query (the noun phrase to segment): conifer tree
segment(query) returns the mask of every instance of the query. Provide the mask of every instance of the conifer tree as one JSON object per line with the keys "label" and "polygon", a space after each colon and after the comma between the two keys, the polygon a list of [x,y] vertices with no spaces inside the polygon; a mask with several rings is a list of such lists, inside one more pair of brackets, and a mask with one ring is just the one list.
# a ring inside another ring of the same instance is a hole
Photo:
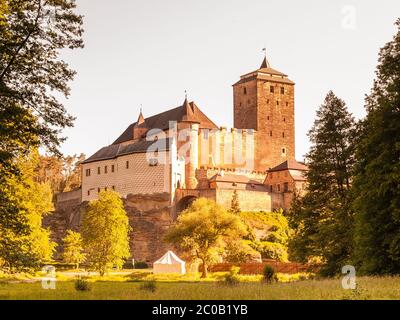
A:
{"label": "conifer tree", "polygon": [[355,258],[362,272],[376,274],[388,273],[392,274],[400,272],[400,19],[398,19],[396,25],[398,29],[392,41],[388,42],[381,50],[379,56],[379,62],[376,72],[376,79],[370,94],[366,97],[366,105],[367,115],[361,125],[361,137],[358,144],[356,156],[357,160],[356,173],[354,181],[354,191],[355,199],[354,203],[356,227],[355,242]]}
{"label": "conifer tree", "polygon": [[319,258],[325,265],[323,271],[327,274],[334,274],[340,272],[340,267],[350,257],[352,245],[353,217],[350,207],[351,196],[350,191],[354,162],[354,146],[353,141],[355,134],[355,123],[344,102],[336,96],[333,92],[329,92],[324,101],[317,112],[317,116],[313,126],[308,134],[310,138],[312,145],[307,157],[307,162],[309,169],[306,175],[308,182],[308,193],[302,198],[296,197],[289,216],[291,226],[296,232],[290,243],[290,251],[293,258],[304,262],[313,258]]}

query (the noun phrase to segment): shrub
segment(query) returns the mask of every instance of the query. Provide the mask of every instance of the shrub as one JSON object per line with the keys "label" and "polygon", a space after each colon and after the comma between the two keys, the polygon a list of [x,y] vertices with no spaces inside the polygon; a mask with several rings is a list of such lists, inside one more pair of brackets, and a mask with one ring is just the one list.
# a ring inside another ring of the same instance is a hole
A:
{"label": "shrub", "polygon": [[226,284],[231,285],[236,285],[240,282],[239,277],[238,275],[240,271],[240,267],[238,267],[232,266],[229,273],[225,275],[225,279],[224,279]]}
{"label": "shrub", "polygon": [[263,280],[268,283],[271,283],[277,281],[277,276],[275,271],[274,268],[269,265],[265,265],[265,266],[263,270]]}
{"label": "shrub", "polygon": [[75,282],[75,289],[78,291],[89,291],[91,290],[91,286],[89,282],[87,280],[79,278]]}
{"label": "shrub", "polygon": [[147,263],[142,261],[139,261],[134,263],[134,268],[137,269],[147,269],[149,267]]}
{"label": "shrub", "polygon": [[151,292],[155,292],[157,288],[157,286],[156,281],[147,281],[143,283],[142,283],[139,288],[141,290],[149,291]]}

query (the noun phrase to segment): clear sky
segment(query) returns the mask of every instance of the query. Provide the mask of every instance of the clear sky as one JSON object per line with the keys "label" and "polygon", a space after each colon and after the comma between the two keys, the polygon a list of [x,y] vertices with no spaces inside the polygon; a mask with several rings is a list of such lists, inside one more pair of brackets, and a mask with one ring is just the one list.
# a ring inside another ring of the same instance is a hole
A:
{"label": "clear sky", "polygon": [[286,73],[296,84],[295,102],[296,114],[296,157],[301,161],[309,146],[307,132],[312,125],[316,110],[330,89],[345,101],[356,118],[364,116],[364,95],[370,91],[377,62],[379,48],[391,39],[395,31],[394,22],[400,15],[400,0],[288,0],[284,1],[256,0],[167,0],[152,1],[124,0],[77,0],[78,12],[84,15],[85,46],[83,50],[65,51],[62,56],[78,73],[73,83],[70,98],[64,102],[67,110],[76,117],[75,127],[64,131],[64,136],[68,137],[61,150],[66,154],[83,153],[89,156],[100,148],[113,142],[129,124],[136,121],[142,104],[145,117],[182,105],[184,98],[184,90],[188,90],[188,98],[196,103],[217,125],[233,127],[232,84],[238,80],[240,75],[258,68],[262,61],[262,48],[266,46],[271,67]]}

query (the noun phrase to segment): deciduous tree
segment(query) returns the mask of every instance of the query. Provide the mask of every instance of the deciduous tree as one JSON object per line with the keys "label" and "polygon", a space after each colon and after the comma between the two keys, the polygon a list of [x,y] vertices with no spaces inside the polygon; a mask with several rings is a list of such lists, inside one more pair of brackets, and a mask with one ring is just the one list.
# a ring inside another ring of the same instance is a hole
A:
{"label": "deciduous tree", "polygon": [[83,218],[81,235],[82,234],[84,249],[87,254],[87,261],[92,268],[98,271],[100,275],[104,275],[106,271],[114,266],[122,267],[124,260],[130,256],[129,243],[128,235],[130,230],[129,221],[119,194],[113,191],[103,191],[99,193],[99,199],[90,202]]}
{"label": "deciduous tree", "polygon": [[224,208],[213,201],[203,198],[199,198],[191,204],[192,205],[179,216],[175,225],[169,229],[165,240],[174,244],[191,256],[201,260],[203,269],[201,278],[207,277],[208,265],[217,260],[218,256],[221,255],[228,242],[241,236],[246,233],[246,227],[237,215],[230,213]]}

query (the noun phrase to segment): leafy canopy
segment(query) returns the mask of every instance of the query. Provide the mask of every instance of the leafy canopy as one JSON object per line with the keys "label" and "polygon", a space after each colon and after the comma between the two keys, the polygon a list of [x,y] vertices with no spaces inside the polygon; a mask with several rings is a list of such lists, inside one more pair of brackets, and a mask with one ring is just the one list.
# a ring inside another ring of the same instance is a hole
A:
{"label": "leafy canopy", "polygon": [[103,191],[99,193],[99,199],[90,202],[83,218],[81,235],[82,234],[84,248],[87,255],[87,261],[92,268],[98,271],[102,275],[113,266],[122,267],[125,259],[129,258],[130,252],[128,235],[131,229],[129,225],[129,221],[119,194],[113,191]]}

